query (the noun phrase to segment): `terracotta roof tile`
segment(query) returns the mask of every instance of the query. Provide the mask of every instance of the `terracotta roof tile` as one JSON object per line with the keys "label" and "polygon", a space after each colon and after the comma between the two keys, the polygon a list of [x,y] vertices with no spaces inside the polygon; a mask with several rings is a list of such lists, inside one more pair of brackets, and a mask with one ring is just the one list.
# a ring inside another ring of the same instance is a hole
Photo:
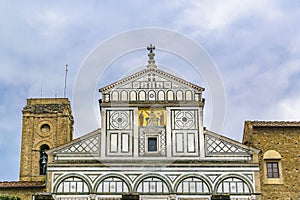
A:
{"label": "terracotta roof tile", "polygon": [[299,127],[300,125],[300,121],[246,121],[246,123],[250,123],[253,126],[270,127]]}
{"label": "terracotta roof tile", "polygon": [[3,181],[5,182],[0,182],[0,188],[30,188],[41,187],[45,187],[45,183],[40,181]]}

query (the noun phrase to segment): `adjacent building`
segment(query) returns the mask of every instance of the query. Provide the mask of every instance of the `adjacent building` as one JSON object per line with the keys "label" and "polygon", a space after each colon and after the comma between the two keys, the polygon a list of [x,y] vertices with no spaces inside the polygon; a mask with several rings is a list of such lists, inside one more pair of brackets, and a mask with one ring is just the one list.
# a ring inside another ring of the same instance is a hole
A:
{"label": "adjacent building", "polygon": [[300,199],[300,142],[300,122],[266,121],[245,121],[243,143],[247,145],[261,150],[258,157],[259,158],[260,178],[262,199],[296,200]]}

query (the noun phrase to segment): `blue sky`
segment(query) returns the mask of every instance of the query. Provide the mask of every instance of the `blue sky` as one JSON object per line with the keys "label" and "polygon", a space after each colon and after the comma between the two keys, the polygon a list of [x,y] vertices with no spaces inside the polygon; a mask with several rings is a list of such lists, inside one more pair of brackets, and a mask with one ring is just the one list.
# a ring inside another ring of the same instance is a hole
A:
{"label": "blue sky", "polygon": [[[27,98],[44,97],[63,97],[65,65],[69,64],[67,96],[72,100],[72,93],[81,65],[95,47],[114,35],[137,28],[151,27],[166,28],[184,34],[203,46],[217,67],[222,78],[226,96],[226,116],[221,134],[241,141],[244,120],[300,120],[300,114],[300,86],[300,1],[282,1],[220,0],[212,1],[208,0],[156,1],[137,0],[133,1],[90,1],[20,1],[0,0],[0,153],[1,157],[0,174],[0,180],[18,180],[21,136],[21,110],[25,106]],[[133,68],[147,62],[146,52],[139,51],[122,57],[112,64],[112,70],[118,66],[124,66],[125,72],[134,70]],[[171,69],[175,59],[177,65],[186,65],[185,62],[166,53],[158,51],[156,58],[157,63],[167,64]],[[99,81],[99,87],[122,78],[124,74],[115,73]],[[187,71],[182,75],[205,87],[203,80],[197,80]],[[208,102],[205,112],[208,116],[211,110]],[[95,105],[97,105],[96,99],[100,97],[95,89]],[[209,102],[210,96],[207,91],[204,95]],[[180,74],[181,67],[173,69]],[[84,133],[75,132],[76,137]],[[88,127],[92,130],[99,127]],[[209,126],[208,118],[205,126]]]}

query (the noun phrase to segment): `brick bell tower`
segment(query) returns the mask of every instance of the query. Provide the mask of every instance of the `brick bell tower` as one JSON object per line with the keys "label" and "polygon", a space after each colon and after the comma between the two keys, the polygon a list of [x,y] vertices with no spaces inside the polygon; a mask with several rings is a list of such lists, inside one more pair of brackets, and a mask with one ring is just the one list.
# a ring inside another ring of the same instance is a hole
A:
{"label": "brick bell tower", "polygon": [[20,171],[20,181],[44,181],[46,176],[48,157],[45,151],[64,144],[72,140],[73,136],[73,123],[74,123],[69,100],[66,98],[39,98],[37,99],[27,99],[27,103],[22,112],[23,116],[22,121],[22,141],[21,148]]}

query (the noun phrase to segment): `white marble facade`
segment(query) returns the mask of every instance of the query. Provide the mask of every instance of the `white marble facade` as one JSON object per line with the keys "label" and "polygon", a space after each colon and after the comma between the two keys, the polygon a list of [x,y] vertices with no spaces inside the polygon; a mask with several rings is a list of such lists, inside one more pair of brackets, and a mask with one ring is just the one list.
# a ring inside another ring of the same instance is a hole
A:
{"label": "white marble facade", "polygon": [[125,193],[138,193],[141,199],[210,199],[212,194],[230,194],[232,199],[257,199],[255,195],[259,193],[257,184],[259,170],[258,164],[254,159],[258,151],[243,145],[240,143],[205,129],[203,125],[203,114],[204,100],[202,96],[203,88],[161,70],[151,60],[151,55],[146,69],[100,89],[102,96],[100,103],[101,122],[102,127],[63,146],[50,150],[50,155],[53,160],[48,166],[48,175],[51,179],[50,184],[51,192],[58,199],[120,199]]}

